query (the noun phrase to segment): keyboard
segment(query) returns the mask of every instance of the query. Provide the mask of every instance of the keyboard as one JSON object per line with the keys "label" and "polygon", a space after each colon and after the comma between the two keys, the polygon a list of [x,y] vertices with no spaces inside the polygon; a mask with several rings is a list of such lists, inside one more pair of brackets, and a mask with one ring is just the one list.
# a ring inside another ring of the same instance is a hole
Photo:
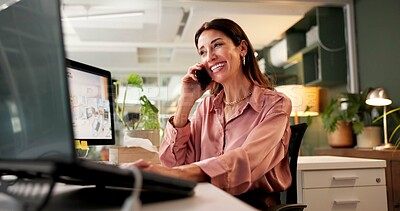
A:
{"label": "keyboard", "polygon": [[[128,169],[123,169],[116,165],[112,165],[105,163],[94,162],[89,160],[79,160],[73,164],[63,164],[58,167],[57,177],[56,181],[68,184],[81,185],[94,185],[98,188],[126,189],[130,191],[132,190],[135,180],[132,171]],[[194,189],[197,184],[195,181],[171,177],[145,171],[139,169],[143,179],[141,192],[140,196],[142,203],[148,203],[167,200],[189,197],[194,194]]]}
{"label": "keyboard", "polygon": [[[27,204],[34,210],[38,210],[44,206],[46,210],[54,210],[54,205],[61,204],[68,200],[72,203],[71,208],[75,208],[75,202],[78,201],[84,206],[92,207],[97,206],[100,208],[106,206],[120,206],[128,196],[132,194],[135,178],[131,170],[121,168],[117,165],[113,165],[86,160],[78,160],[71,163],[67,163],[44,161],[0,162],[0,174],[2,178],[6,175],[14,175],[12,181],[0,181],[0,191],[15,198]],[[197,182],[173,177],[166,176],[141,170],[139,170],[142,175],[142,187],[140,191],[140,199],[142,204],[178,199],[193,196]],[[57,194],[53,195],[51,190],[56,182],[83,186],[75,191],[69,192],[65,194]],[[50,195],[49,206],[45,205]],[[65,210],[70,210],[67,205],[65,205]],[[22,187],[36,187],[27,189]],[[44,194],[37,194],[38,191]],[[33,199],[32,194],[35,196]]]}

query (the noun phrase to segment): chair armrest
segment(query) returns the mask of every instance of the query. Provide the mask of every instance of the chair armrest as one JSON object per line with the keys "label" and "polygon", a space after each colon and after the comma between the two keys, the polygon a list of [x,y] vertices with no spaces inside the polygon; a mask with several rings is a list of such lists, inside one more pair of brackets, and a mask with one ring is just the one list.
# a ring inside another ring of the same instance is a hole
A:
{"label": "chair armrest", "polygon": [[300,204],[283,204],[275,206],[274,206],[267,209],[267,211],[303,211],[307,206],[308,205]]}

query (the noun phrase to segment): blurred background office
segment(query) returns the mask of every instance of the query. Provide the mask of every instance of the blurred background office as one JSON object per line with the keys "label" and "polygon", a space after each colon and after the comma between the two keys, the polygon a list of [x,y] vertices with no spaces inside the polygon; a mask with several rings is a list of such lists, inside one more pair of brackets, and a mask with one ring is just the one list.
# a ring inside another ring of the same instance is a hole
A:
{"label": "blurred background office", "polygon": [[[165,125],[165,120],[173,114],[180,87],[180,79],[190,65],[200,60],[193,42],[194,33],[202,23],[217,17],[225,17],[233,19],[243,27],[259,53],[260,65],[263,70],[276,76],[283,67],[274,67],[263,53],[285,38],[285,32],[303,19],[307,12],[318,6],[338,6],[344,9],[344,20],[346,48],[346,77],[345,82],[329,86],[322,86],[320,90],[320,111],[326,106],[328,99],[340,92],[358,92],[368,87],[383,86],[391,95],[394,105],[398,105],[400,97],[396,87],[399,82],[387,79],[391,76],[398,76],[400,61],[395,57],[399,55],[400,43],[400,30],[396,21],[400,19],[400,2],[396,0],[386,0],[379,2],[372,0],[291,0],[287,1],[267,0],[255,1],[233,0],[229,1],[191,0],[184,1],[176,0],[96,0],[62,0],[62,10],[64,30],[64,36],[68,58],[111,71],[114,79],[123,81],[131,73],[138,73],[144,78],[146,95],[160,108],[161,126]],[[316,116],[306,135],[302,150],[304,155],[311,154],[314,148],[327,145],[326,132],[322,130],[321,118]],[[127,112],[137,113],[139,108],[137,99],[129,98]],[[281,86],[290,83],[304,83],[300,80],[298,82],[278,80]],[[0,5],[9,1],[1,0]],[[306,121],[303,117],[300,122]]]}

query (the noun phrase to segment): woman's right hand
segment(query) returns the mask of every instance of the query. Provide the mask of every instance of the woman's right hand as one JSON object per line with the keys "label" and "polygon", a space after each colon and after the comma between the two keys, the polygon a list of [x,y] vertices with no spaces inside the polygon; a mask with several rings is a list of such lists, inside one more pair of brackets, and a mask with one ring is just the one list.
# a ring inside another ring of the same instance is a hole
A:
{"label": "woman's right hand", "polygon": [[197,79],[195,75],[195,71],[200,70],[204,67],[201,63],[197,63],[192,66],[189,67],[187,73],[182,79],[181,95],[181,99],[183,99],[188,103],[192,103],[192,106],[193,105],[195,101],[201,97],[210,87],[210,85],[204,90],[202,90]]}
{"label": "woman's right hand", "polygon": [[176,128],[180,128],[185,126],[188,122],[189,115],[192,108],[196,100],[200,98],[212,85],[214,82],[212,81],[205,90],[202,90],[198,81],[195,75],[195,71],[202,69],[202,64],[197,63],[188,68],[187,74],[181,80],[182,84],[181,89],[181,95],[178,101],[177,109],[174,116],[173,124]]}
{"label": "woman's right hand", "polygon": [[205,90],[202,90],[198,81],[195,75],[195,71],[200,70],[203,68],[202,64],[197,63],[188,68],[187,74],[182,78],[181,95],[178,101],[177,109],[174,116],[173,124],[176,128],[180,128],[185,126],[188,122],[189,115],[192,108],[196,100],[200,98],[212,85],[214,83],[212,80]]}

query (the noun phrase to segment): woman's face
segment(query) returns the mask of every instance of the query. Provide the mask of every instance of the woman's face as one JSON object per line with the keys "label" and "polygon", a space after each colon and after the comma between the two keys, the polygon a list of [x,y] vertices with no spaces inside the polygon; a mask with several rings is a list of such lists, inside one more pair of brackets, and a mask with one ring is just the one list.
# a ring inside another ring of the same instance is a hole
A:
{"label": "woman's face", "polygon": [[217,82],[223,84],[228,81],[234,77],[238,77],[242,73],[241,62],[241,56],[245,55],[242,44],[238,46],[235,46],[230,38],[220,31],[211,29],[203,32],[200,36],[198,40],[198,51],[201,58],[203,64],[206,68],[211,77]]}

